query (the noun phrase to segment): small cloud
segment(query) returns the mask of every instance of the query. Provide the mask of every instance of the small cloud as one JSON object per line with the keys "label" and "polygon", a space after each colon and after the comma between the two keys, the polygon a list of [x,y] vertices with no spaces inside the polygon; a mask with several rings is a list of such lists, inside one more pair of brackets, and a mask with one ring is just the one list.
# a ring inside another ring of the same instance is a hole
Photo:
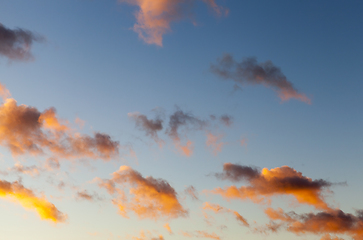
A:
{"label": "small cloud", "polygon": [[311,105],[311,100],[304,94],[299,92],[282,72],[280,68],[275,66],[271,61],[269,61],[258,63],[256,58],[247,58],[238,63],[230,54],[225,54],[217,60],[217,64],[212,64],[210,69],[212,73],[225,80],[231,80],[240,85],[262,85],[274,90],[282,101],[287,101],[291,99],[296,99]]}
{"label": "small cloud", "polygon": [[19,28],[13,29],[6,28],[5,26],[0,23],[0,56],[4,56],[10,60],[27,61],[33,60],[33,56],[31,52],[31,47],[34,42],[44,42],[45,38],[39,35],[28,30],[23,29]]}

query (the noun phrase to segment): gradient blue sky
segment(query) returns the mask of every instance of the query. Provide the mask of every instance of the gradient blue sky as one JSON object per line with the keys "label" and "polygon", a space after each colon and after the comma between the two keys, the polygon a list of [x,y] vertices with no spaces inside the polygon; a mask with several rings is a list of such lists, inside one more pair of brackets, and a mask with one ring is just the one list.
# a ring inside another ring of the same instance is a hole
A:
{"label": "gradient blue sky", "polygon": [[[52,106],[56,108],[58,116],[71,122],[78,117],[86,122],[81,132],[90,134],[94,131],[106,132],[115,140],[132,147],[138,157],[123,156],[106,163],[100,160],[86,164],[61,161],[61,169],[56,173],[46,173],[37,177],[21,176],[23,185],[44,194],[58,209],[69,215],[66,223],[53,224],[39,219],[36,214],[6,200],[0,201],[0,224],[5,227],[4,239],[75,239],[131,239],[138,236],[141,230],[157,231],[150,239],[161,234],[167,239],[185,239],[177,232],[200,230],[217,233],[222,239],[321,239],[323,234],[308,234],[299,236],[285,231],[267,234],[253,232],[254,227],[261,226],[269,221],[263,212],[267,205],[254,204],[250,201],[226,200],[219,196],[207,194],[202,191],[230,185],[232,183],[218,180],[208,174],[222,171],[223,163],[232,163],[269,169],[288,165],[309,178],[348,183],[331,187],[334,192],[326,201],[350,214],[363,207],[362,175],[363,161],[363,80],[363,1],[306,1],[268,0],[254,1],[222,0],[215,2],[229,10],[228,16],[218,16],[201,1],[196,1],[193,11],[193,21],[184,18],[171,23],[171,31],[163,35],[163,47],[145,43],[132,29],[138,7],[112,0],[32,0],[0,1],[0,22],[9,29],[22,28],[38,33],[46,38],[46,42],[32,44],[33,61],[12,61],[0,55],[0,82],[6,86],[18,103],[33,106],[42,111]],[[145,176],[165,179],[179,193],[183,206],[190,210],[189,217],[166,221],[140,220],[132,213],[127,220],[117,213],[117,207],[111,203],[112,197],[92,180],[96,177],[106,179],[122,165],[128,165]],[[177,106],[201,119],[208,119],[211,114],[218,116],[227,114],[233,117],[232,127],[213,125],[214,134],[224,134],[223,142],[229,142],[217,156],[205,146],[205,131],[188,132],[188,137],[196,143],[192,157],[181,156],[164,133],[159,136],[167,142],[162,150],[136,126],[127,114],[135,111],[153,118],[153,109],[162,108],[167,116],[173,113]],[[238,61],[248,57],[256,57],[259,62],[270,60],[279,67],[296,89],[313,100],[310,105],[295,99],[282,102],[274,91],[261,85],[246,85],[234,92],[233,82],[222,80],[209,70],[225,52],[231,54]],[[212,202],[237,211],[250,222],[251,228],[240,226],[229,215],[215,215],[217,223],[212,227],[205,222],[201,208],[203,202]],[[2,147],[0,167],[4,171],[19,162],[26,166],[42,163],[46,159],[29,156],[13,157],[7,148]],[[272,206],[299,212],[317,212],[313,207],[291,205],[290,197],[277,197]],[[91,202],[75,198],[76,187],[99,193],[103,200]],[[183,195],[183,189],[192,184],[199,193],[200,201],[195,202]],[[68,184],[61,192],[49,182],[48,174]],[[163,227],[167,221],[176,233],[170,236]],[[0,178],[9,181],[16,181],[20,176],[12,174]],[[238,144],[242,138],[248,139],[245,147]],[[338,235],[346,239],[351,239],[350,235]],[[226,229],[220,230],[219,225],[228,225]]]}

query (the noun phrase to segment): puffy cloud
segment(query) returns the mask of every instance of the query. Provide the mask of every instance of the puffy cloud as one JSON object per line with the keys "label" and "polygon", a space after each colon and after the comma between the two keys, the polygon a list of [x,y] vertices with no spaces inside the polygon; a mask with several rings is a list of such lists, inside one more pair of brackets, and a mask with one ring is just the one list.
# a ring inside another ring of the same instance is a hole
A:
{"label": "puffy cloud", "polygon": [[33,42],[43,42],[45,39],[39,35],[34,33],[30,31],[19,28],[13,30],[6,27],[0,23],[0,56],[6,57],[10,60],[20,60],[25,61],[32,60],[33,56],[31,52],[31,49]]}
{"label": "puffy cloud", "polygon": [[341,238],[329,236],[331,234],[343,234],[351,236],[354,240],[359,240],[363,239],[363,211],[358,211],[356,215],[346,213],[339,209],[330,209],[317,213],[297,214],[293,212],[286,213],[281,209],[276,210],[269,208],[265,210],[266,215],[273,221],[280,221],[276,225],[280,226],[278,229],[284,228],[289,231],[298,235],[310,233],[315,234],[324,234],[323,239],[331,239],[338,240]]}
{"label": "puffy cloud", "polygon": [[57,117],[55,108],[50,108],[42,112],[35,108],[24,105],[18,105],[15,99],[7,98],[0,106],[0,145],[8,148],[13,155],[19,155],[28,154],[37,155],[51,152],[53,159],[60,158],[74,159],[75,158],[87,158],[108,160],[118,155],[119,147],[119,143],[111,139],[109,135],[102,133],[94,133],[94,136],[84,135],[73,131],[68,125],[68,121],[62,121]]}
{"label": "puffy cloud", "polygon": [[241,85],[249,84],[250,85],[254,85],[259,84],[272,89],[277,92],[279,98],[283,101],[287,101],[293,98],[302,101],[306,103],[311,104],[311,100],[304,94],[298,92],[298,91],[282,72],[280,68],[276,67],[271,61],[269,61],[258,63],[256,58],[247,58],[240,62],[238,62],[229,54],[225,54],[223,57],[218,59],[216,65],[211,64],[211,71],[219,77],[227,80],[231,80]]}
{"label": "puffy cloud", "polygon": [[139,113],[129,113],[128,116],[134,120],[136,124],[136,127],[140,129],[141,130],[145,131],[146,135],[151,137],[155,142],[159,144],[160,147],[162,147],[164,143],[165,142],[158,137],[158,132],[162,130],[163,128],[163,120],[158,116],[155,120],[149,119],[146,116]]}
{"label": "puffy cloud", "polygon": [[190,186],[186,188],[184,192],[188,195],[194,200],[199,200],[198,193],[194,187],[195,186]]}
{"label": "puffy cloud", "polygon": [[[100,181],[99,185],[107,190],[110,194],[115,194],[117,197],[113,199],[113,203],[118,206],[120,214],[124,217],[128,217],[128,212],[131,211],[135,213],[140,219],[148,218],[158,220],[156,219],[165,218],[169,219],[172,218],[185,217],[188,213],[179,202],[177,194],[173,187],[166,181],[162,179],[156,179],[152,177],[144,177],[138,172],[127,166],[121,166],[118,171],[112,173],[112,178],[109,180],[98,180]],[[127,186],[129,189],[129,194],[124,193]]]}
{"label": "puffy cloud", "polygon": [[243,217],[236,211],[223,207],[217,204],[212,204],[208,202],[205,202],[203,208],[205,210],[211,210],[215,212],[216,213],[231,213],[234,215],[238,222],[239,222],[243,225],[247,227],[249,227],[249,225],[246,219]]}
{"label": "puffy cloud", "polygon": [[[119,0],[119,2],[137,6],[139,7],[139,11],[135,13],[137,21],[133,28],[133,30],[138,33],[139,37],[144,40],[148,44],[154,44],[160,46],[162,46],[163,35],[170,31],[170,24],[173,22],[179,21],[186,18],[191,18],[194,5],[196,0],[123,0]],[[206,4],[212,8],[218,15],[226,14],[229,12],[216,4],[215,0],[203,0]]]}
{"label": "puffy cloud", "polygon": [[44,220],[48,220],[52,221],[56,223],[66,221],[67,215],[59,211],[52,203],[48,202],[45,197],[37,197],[32,190],[26,188],[18,182],[11,182],[0,180],[0,197],[4,198],[8,198],[22,205],[24,208],[34,210],[39,214],[40,218]]}
{"label": "puffy cloud", "polygon": [[255,168],[228,163],[224,164],[224,165],[223,173],[216,174],[217,178],[226,179],[233,181],[247,181],[250,186],[242,186],[238,188],[234,185],[223,189],[221,188],[217,188],[211,192],[217,194],[219,194],[228,199],[251,199],[253,202],[260,203],[269,198],[276,195],[292,195],[299,203],[312,205],[317,208],[322,209],[329,209],[329,208],[322,195],[324,189],[328,188],[333,184],[322,179],[314,180],[305,176],[303,176],[301,172],[297,172],[295,169],[285,166],[278,168],[270,169],[265,168],[260,172]]}

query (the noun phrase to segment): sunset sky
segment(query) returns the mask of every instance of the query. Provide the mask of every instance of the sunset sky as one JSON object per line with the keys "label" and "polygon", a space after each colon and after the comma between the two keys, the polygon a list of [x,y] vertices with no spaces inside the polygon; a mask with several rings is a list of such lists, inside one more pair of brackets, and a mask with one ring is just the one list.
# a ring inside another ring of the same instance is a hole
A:
{"label": "sunset sky", "polygon": [[62,0],[0,0],[0,223],[2,227],[1,240],[177,240],[182,239],[247,240],[363,240],[363,80],[363,1],[356,0],[304,1],[275,0]]}

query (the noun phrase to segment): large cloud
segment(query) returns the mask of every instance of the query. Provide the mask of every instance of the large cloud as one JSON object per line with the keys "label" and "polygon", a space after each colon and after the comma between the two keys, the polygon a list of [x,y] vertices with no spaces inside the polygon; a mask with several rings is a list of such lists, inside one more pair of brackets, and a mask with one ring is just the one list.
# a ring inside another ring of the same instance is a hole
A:
{"label": "large cloud", "polygon": [[270,230],[276,231],[283,228],[298,235],[310,233],[317,234],[324,234],[323,239],[338,239],[340,238],[330,236],[330,234],[345,234],[352,237],[356,240],[363,240],[363,211],[358,211],[356,215],[346,213],[339,209],[331,209],[316,213],[300,214],[293,212],[286,213],[281,209],[276,210],[269,208],[264,211],[270,219],[278,222],[272,225],[279,226]]}
{"label": "large cloud", "polygon": [[48,202],[45,197],[37,197],[32,190],[26,188],[18,182],[11,182],[0,180],[0,197],[4,198],[8,198],[12,200],[21,204],[24,208],[34,210],[38,213],[41,219],[45,220],[49,220],[57,223],[59,222],[63,222],[67,219],[67,215],[59,211],[52,203]]}
{"label": "large cloud", "polygon": [[276,67],[271,61],[269,61],[258,63],[256,58],[247,58],[240,62],[238,62],[229,54],[225,54],[223,57],[218,59],[216,64],[211,64],[211,71],[219,77],[227,80],[231,80],[241,85],[255,85],[259,84],[272,89],[277,92],[278,95],[282,101],[286,101],[294,98],[309,104],[312,102],[305,94],[299,92],[293,85],[286,77],[283,73],[280,68]]}
{"label": "large cloud", "polygon": [[[94,132],[94,136],[84,135],[73,131],[68,125],[67,121],[62,121],[57,117],[55,108],[50,108],[42,112],[34,107],[23,105],[18,105],[15,99],[11,98],[6,98],[0,106],[0,145],[9,149],[13,155],[20,155],[27,154],[38,155],[50,152],[53,157],[72,159],[77,158],[87,158],[108,160],[118,155],[120,144],[116,141],[112,140],[108,134]],[[5,89],[2,85],[0,89]]]}
{"label": "large cloud", "polygon": [[[170,24],[173,22],[179,21],[183,19],[192,17],[192,11],[197,0],[119,0],[119,2],[123,2],[140,7],[139,10],[135,15],[137,22],[132,29],[139,34],[139,37],[149,44],[154,44],[162,46],[163,35],[170,31]],[[206,4],[212,8],[218,15],[227,14],[227,10],[224,9],[216,4],[215,0],[203,0]]]}
{"label": "large cloud", "polygon": [[[179,201],[177,194],[173,187],[166,181],[162,179],[156,179],[152,177],[144,177],[138,172],[127,166],[121,166],[118,171],[114,172],[110,180],[100,180],[100,186],[107,189],[108,192],[117,196],[112,202],[117,205],[119,209],[119,213],[124,217],[128,217],[128,212],[131,211],[135,213],[140,219],[147,218],[154,219],[167,218],[167,219],[187,216],[188,212],[183,207]],[[126,188],[129,188],[129,194],[124,193]]]}
{"label": "large cloud", "polygon": [[324,190],[330,187],[333,184],[321,179],[316,180],[303,176],[301,172],[297,172],[295,169],[285,166],[278,168],[270,169],[265,168],[260,172],[255,168],[230,163],[226,163],[224,166],[223,173],[215,174],[218,178],[231,180],[232,181],[245,181],[250,185],[238,187],[234,186],[223,188],[217,188],[211,192],[217,194],[219,194],[228,199],[250,199],[254,202],[259,203],[264,202],[265,199],[270,200],[270,197],[278,195],[292,195],[299,203],[308,204],[320,209],[329,209],[329,208],[322,195]]}
{"label": "large cloud", "polygon": [[21,60],[23,61],[32,60],[33,56],[31,52],[31,49],[33,42],[39,42],[44,41],[44,38],[30,31],[18,28],[13,30],[6,27],[0,23],[0,56],[4,56],[11,60]]}

